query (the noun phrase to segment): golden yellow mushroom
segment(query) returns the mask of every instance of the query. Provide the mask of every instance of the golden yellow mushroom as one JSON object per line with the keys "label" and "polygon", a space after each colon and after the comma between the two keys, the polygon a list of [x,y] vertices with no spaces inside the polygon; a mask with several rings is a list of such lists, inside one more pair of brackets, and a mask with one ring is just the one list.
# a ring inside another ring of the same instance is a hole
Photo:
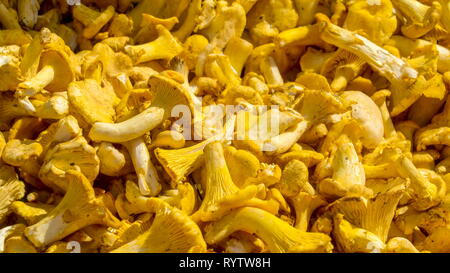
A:
{"label": "golden yellow mushroom", "polygon": [[239,230],[255,234],[265,242],[269,251],[274,253],[297,252],[313,252],[317,253],[324,252],[331,252],[333,248],[331,244],[331,238],[325,234],[300,231],[282,220],[263,210],[256,208],[245,207],[234,211],[208,226],[205,236],[206,242],[210,244],[217,244],[233,233]]}
{"label": "golden yellow mushroom", "polygon": [[148,230],[141,234],[134,240],[125,244],[118,248],[111,252],[118,253],[175,253],[198,252],[206,252],[206,245],[199,227],[185,214],[179,210],[172,207],[164,201],[156,199],[149,199],[149,206],[150,210],[155,213],[155,218],[151,226]]}
{"label": "golden yellow mushroom", "polygon": [[77,171],[68,170],[66,175],[68,184],[65,196],[57,206],[53,210],[37,223],[26,228],[24,234],[36,247],[42,247],[61,239],[78,230],[89,225],[96,224],[100,224],[114,227],[118,227],[120,223],[105,206],[103,202],[96,196],[91,184],[83,174]]}

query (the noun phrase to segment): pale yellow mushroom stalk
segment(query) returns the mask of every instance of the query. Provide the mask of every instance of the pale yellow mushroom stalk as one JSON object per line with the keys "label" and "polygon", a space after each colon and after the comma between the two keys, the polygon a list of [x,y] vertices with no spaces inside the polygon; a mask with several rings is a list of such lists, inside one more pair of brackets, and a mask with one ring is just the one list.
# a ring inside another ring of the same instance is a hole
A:
{"label": "pale yellow mushroom stalk", "polygon": [[137,174],[139,187],[142,195],[147,196],[156,196],[161,190],[160,178],[159,177],[156,169],[151,160],[149,152],[143,137],[140,137],[133,140],[123,143],[128,150]]}
{"label": "pale yellow mushroom stalk", "polygon": [[371,232],[367,230],[360,228],[354,226],[346,220],[344,218],[342,214],[337,214],[333,219],[334,226],[333,231],[333,235],[336,241],[336,245],[338,250],[342,252],[349,253],[379,253],[385,249],[385,245],[380,238]]}
{"label": "pale yellow mushroom stalk", "polygon": [[302,99],[296,104],[295,109],[303,118],[301,121],[289,128],[284,132],[276,136],[271,137],[263,142],[265,152],[269,155],[277,155],[285,152],[296,143],[309,128],[318,122],[332,114],[342,113],[346,110],[346,106],[341,98],[329,92],[314,90],[307,90],[302,95]]}
{"label": "pale yellow mushroom stalk", "polygon": [[337,149],[333,157],[332,156],[331,166],[333,173],[331,178],[327,178],[321,181],[318,186],[318,189],[320,193],[328,198],[342,197],[349,194],[354,194],[366,196],[372,194],[365,186],[365,174],[363,165],[360,161],[354,145],[347,136],[344,135],[336,141],[336,145]]}
{"label": "pale yellow mushroom stalk", "polygon": [[299,230],[291,226],[286,222],[271,214],[263,210],[257,208],[245,207],[234,211],[215,222],[206,228],[205,241],[210,244],[216,244],[225,239],[233,233],[239,230],[255,234],[265,242],[269,251],[273,253],[300,252],[312,253],[331,252],[333,247],[331,243],[331,238],[325,234],[305,232]]}
{"label": "pale yellow mushroom stalk", "polygon": [[417,100],[422,94],[426,82],[425,78],[421,75],[404,60],[393,55],[384,49],[362,36],[358,34],[345,29],[331,23],[327,17],[319,14],[317,17],[320,21],[321,28],[320,35],[323,40],[355,54],[359,56],[363,59],[375,70],[385,77],[391,82],[393,91],[391,98],[391,115],[395,116],[403,112]]}
{"label": "pale yellow mushroom stalk", "polygon": [[[395,46],[403,57],[409,57],[412,53],[419,52],[432,45],[432,43],[426,40],[422,39],[411,39],[398,35],[393,35],[387,44]],[[447,48],[436,43],[435,45],[439,54],[438,60],[437,67],[438,72],[444,73],[450,70],[450,50]]]}
{"label": "pale yellow mushroom stalk", "polygon": [[156,29],[159,35],[157,39],[151,42],[145,44],[139,45],[129,45],[124,48],[126,53],[133,59],[136,64],[147,62],[160,59],[170,60],[174,57],[179,54],[183,51],[183,47],[172,35],[166,28],[161,25],[157,25]]}
{"label": "pale yellow mushroom stalk", "polygon": [[200,14],[202,10],[202,0],[193,0],[189,5],[189,6],[187,10],[186,17],[179,28],[173,33],[174,37],[178,38],[180,41],[184,42],[186,39],[192,32],[195,28],[197,23],[196,20]]}
{"label": "pale yellow mushroom stalk", "polygon": [[241,38],[233,37],[229,42],[224,51],[224,54],[228,56],[231,64],[235,70],[238,75],[240,75],[244,66],[254,47],[251,43]]}
{"label": "pale yellow mushroom stalk", "polygon": [[439,21],[441,17],[441,12],[442,8],[438,1],[433,1],[430,7],[426,5],[417,0],[392,0],[394,7],[405,17],[405,21],[401,29],[402,33],[406,36],[410,38],[418,38],[424,35],[433,29]]}
{"label": "pale yellow mushroom stalk", "polygon": [[89,137],[94,141],[100,142],[102,141],[116,143],[121,143],[135,139],[143,135],[157,126],[163,121],[164,109],[157,107],[150,107],[137,115],[129,119],[119,123],[110,123],[98,122],[93,125],[89,133]]}
{"label": "pale yellow mushroom stalk", "polygon": [[65,43],[63,39],[46,28],[42,28],[40,32],[34,36],[33,40],[25,50],[21,66],[25,81],[21,82],[18,86],[17,95],[21,97],[32,96],[42,92],[43,89],[50,92],[62,92],[67,91],[69,83],[73,81],[75,77],[75,65],[73,61],[74,54],[71,50]]}
{"label": "pale yellow mushroom stalk", "polygon": [[115,10],[113,6],[108,6],[107,9],[102,12],[97,11],[86,6],[82,4],[75,6],[73,10],[73,17],[81,22],[85,27],[82,32],[82,34],[85,38],[90,39],[94,37],[101,29],[104,26],[110,21],[115,14]]}
{"label": "pale yellow mushroom stalk", "polygon": [[25,236],[37,247],[42,247],[59,240],[85,227],[93,224],[97,224],[109,226],[116,228],[120,227],[120,222],[105,206],[101,198],[97,198],[90,182],[80,172],[68,170],[66,176],[69,181],[69,185],[66,194],[55,209],[51,211],[48,215],[37,223],[25,229]]}
{"label": "pale yellow mushroom stalk", "polygon": [[387,139],[393,137],[395,137],[397,134],[389,112],[386,100],[386,97],[390,96],[391,92],[388,90],[381,90],[377,92],[371,97],[373,101],[377,104],[381,114],[383,122],[384,132],[384,137]]}
{"label": "pale yellow mushroom stalk", "polygon": [[325,44],[321,40],[317,33],[319,31],[319,27],[318,23],[313,25],[308,25],[286,30],[282,32],[275,37],[275,44],[282,48],[288,46],[301,46],[320,45]]}
{"label": "pale yellow mushroom stalk", "polygon": [[329,205],[344,215],[350,222],[375,234],[384,243],[387,241],[391,224],[394,218],[397,206],[405,191],[405,184],[400,184],[395,186],[394,186],[385,192],[380,192],[374,197],[369,199],[362,197],[344,197]]}
{"label": "pale yellow mushroom stalk", "polygon": [[110,143],[106,142],[102,142],[97,149],[97,155],[100,161],[100,173],[110,176],[119,176],[121,171],[125,166],[126,162],[126,158],[123,152],[115,147]]}
{"label": "pale yellow mushroom stalk", "polygon": [[201,221],[205,222],[215,220],[219,218],[231,209],[247,205],[252,198],[256,195],[257,188],[252,184],[241,191],[233,182],[225,160],[223,148],[221,143],[217,141],[206,145],[205,150],[205,162],[206,166],[205,179],[205,194],[200,207],[191,217],[197,222]]}
{"label": "pale yellow mushroom stalk", "polygon": [[[414,165],[410,159],[403,155],[396,160],[396,165],[401,176],[405,177],[410,179],[410,187],[412,191],[412,196],[415,202],[411,205],[416,209],[422,211],[438,205],[442,200],[445,194],[445,185],[436,185],[430,182]],[[444,194],[442,190],[444,186]]]}
{"label": "pale yellow mushroom stalk", "polygon": [[389,253],[419,253],[419,250],[414,246],[412,242],[405,238],[401,237],[394,237],[387,242],[384,252]]}
{"label": "pale yellow mushroom stalk", "polygon": [[295,212],[295,223],[294,225],[298,230],[306,232],[310,224],[311,217],[315,210],[320,207],[326,205],[326,203],[320,195],[313,195],[309,193],[305,192],[300,192],[299,194],[292,198],[289,199],[294,208]]}
{"label": "pale yellow mushroom stalk", "polygon": [[185,179],[191,173],[201,166],[203,159],[204,150],[205,146],[215,141],[225,139],[230,139],[234,131],[234,124],[236,120],[236,116],[234,115],[225,124],[223,129],[217,134],[197,144],[187,147],[179,149],[166,149],[156,148],[154,152],[156,157],[171,179],[171,184],[173,186]]}
{"label": "pale yellow mushroom stalk", "polygon": [[282,85],[284,82],[283,78],[274,58],[272,56],[268,56],[262,60],[260,64],[260,68],[261,72],[265,78],[267,83],[270,85]]}
{"label": "pale yellow mushroom stalk", "polygon": [[69,105],[66,92],[55,92],[52,97],[51,97],[46,101],[34,100],[30,100],[35,109],[33,116],[45,119],[60,119],[69,114]]}
{"label": "pale yellow mushroom stalk", "polygon": [[329,22],[327,18],[322,16],[317,17],[322,20],[321,31],[321,38],[327,42],[335,45],[341,48],[343,48],[363,58],[374,68],[385,76],[391,81],[395,82],[401,79],[414,79],[418,77],[418,72],[407,64],[406,62],[394,56],[387,51],[360,35],[342,28]]}
{"label": "pale yellow mushroom stalk", "polygon": [[171,74],[165,74],[152,75],[148,80],[148,84],[153,94],[151,105],[139,114],[131,118],[120,123],[115,124],[98,122],[93,125],[89,134],[92,140],[97,141],[105,141],[115,143],[121,143],[129,141],[139,137],[143,135],[157,126],[170,117],[172,112],[176,106],[184,106],[188,107],[191,114],[194,107],[190,93],[183,85],[171,78]]}
{"label": "pale yellow mushroom stalk", "polygon": [[342,49],[338,49],[332,57],[327,60],[322,68],[321,73],[322,75],[329,76],[333,79],[330,86],[333,91],[338,91],[345,90],[349,82],[350,82],[360,74],[366,66],[364,60],[358,56],[354,54]]}
{"label": "pale yellow mushroom stalk", "polygon": [[114,253],[177,253],[202,252],[206,252],[206,244],[203,238],[202,233],[198,226],[190,219],[190,217],[178,209],[171,206],[164,201],[154,198],[150,198],[147,203],[149,211],[155,212],[155,218],[150,228],[141,234],[134,240],[112,251]]}
{"label": "pale yellow mushroom stalk", "polygon": [[263,150],[264,150],[266,154],[270,155],[274,155],[281,154],[289,150],[290,147],[298,141],[303,134],[308,128],[308,122],[302,121],[288,130],[277,136],[275,136],[264,142]]}

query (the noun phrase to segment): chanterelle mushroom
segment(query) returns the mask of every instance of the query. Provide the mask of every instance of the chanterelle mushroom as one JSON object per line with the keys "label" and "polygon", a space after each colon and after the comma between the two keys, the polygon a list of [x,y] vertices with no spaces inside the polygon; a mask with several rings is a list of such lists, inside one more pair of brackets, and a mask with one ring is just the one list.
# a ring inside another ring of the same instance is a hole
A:
{"label": "chanterelle mushroom", "polygon": [[331,238],[324,234],[299,231],[282,220],[261,209],[248,207],[236,210],[207,227],[207,232],[205,236],[206,241],[213,244],[217,243],[224,239],[235,231],[240,230],[250,233],[254,233],[266,243],[270,251],[275,253],[294,252],[313,252],[317,253],[324,252],[331,252],[332,246],[330,242]]}
{"label": "chanterelle mushroom", "polygon": [[399,114],[405,110],[420,97],[427,83],[425,78],[421,75],[405,61],[393,55],[386,50],[375,44],[366,38],[358,34],[332,24],[329,19],[321,15],[317,18],[321,20],[322,31],[321,29],[321,36],[323,40],[338,46],[351,52],[363,58],[366,62],[390,81],[395,92],[392,93],[391,102],[391,114],[395,116]]}
{"label": "chanterelle mushroom", "polygon": [[67,190],[68,186],[66,175],[67,171],[72,170],[76,170],[82,173],[86,179],[92,183],[99,173],[99,160],[94,148],[88,144],[84,137],[80,136],[69,141],[58,144],[48,151],[45,156],[42,166],[39,172],[39,176],[43,182],[49,186],[63,191]]}
{"label": "chanterelle mushroom", "polygon": [[157,213],[150,229],[139,236],[134,240],[112,251],[116,253],[159,253],[163,252],[167,253],[206,252],[206,244],[199,228],[188,216],[179,210],[171,206],[164,201],[153,198],[148,203],[150,210]]}
{"label": "chanterelle mushroom", "polygon": [[30,71],[35,71],[27,75],[28,79],[18,85],[18,89],[22,91],[26,95],[33,95],[42,90],[45,89],[51,92],[55,92],[66,91],[68,84],[75,79],[74,71],[73,56],[74,54],[61,38],[57,35],[51,32],[49,29],[43,28],[39,34],[35,36],[34,40],[28,48],[24,58],[27,58],[27,54],[37,56],[36,60],[31,60],[36,63]]}
{"label": "chanterelle mushroom", "polygon": [[450,111],[450,0],[39,0],[0,0],[0,253],[135,252],[202,252],[235,253],[298,252],[378,252],[387,253],[450,252]]}
{"label": "chanterelle mushroom", "polygon": [[19,180],[17,175],[15,172],[14,168],[0,163],[0,208],[0,223],[4,221],[11,212],[10,206],[13,201],[21,199],[25,193],[25,187],[24,183]]}
{"label": "chanterelle mushroom", "polygon": [[55,209],[51,211],[48,215],[37,223],[25,229],[25,236],[37,247],[42,247],[63,238],[72,233],[86,226],[94,224],[100,224],[118,228],[121,222],[111,214],[101,199],[95,196],[95,192],[90,183],[83,174],[77,171],[69,170],[66,175],[67,182],[66,193],[64,197]]}

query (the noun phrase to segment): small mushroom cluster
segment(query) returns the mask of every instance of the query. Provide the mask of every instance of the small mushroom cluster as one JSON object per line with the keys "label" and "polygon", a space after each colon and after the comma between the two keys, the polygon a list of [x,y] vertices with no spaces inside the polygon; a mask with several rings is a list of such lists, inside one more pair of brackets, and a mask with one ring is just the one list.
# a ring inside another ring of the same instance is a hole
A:
{"label": "small mushroom cluster", "polygon": [[0,0],[0,253],[71,252],[74,241],[82,252],[142,252],[215,252],[238,253],[291,252],[360,252],[365,253],[450,252],[450,96],[450,2],[446,0],[83,0]]}

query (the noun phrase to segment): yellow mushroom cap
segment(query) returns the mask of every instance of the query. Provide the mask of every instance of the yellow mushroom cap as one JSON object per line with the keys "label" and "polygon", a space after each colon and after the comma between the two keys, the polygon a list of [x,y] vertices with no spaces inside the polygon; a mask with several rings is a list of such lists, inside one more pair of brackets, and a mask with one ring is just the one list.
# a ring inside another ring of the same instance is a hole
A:
{"label": "yellow mushroom cap", "polygon": [[256,208],[245,207],[236,210],[208,226],[205,236],[205,240],[211,244],[216,244],[227,237],[234,232],[240,230],[250,233],[254,233],[266,243],[269,251],[274,253],[297,252],[313,252],[317,253],[324,252],[331,252],[333,247],[330,242],[331,238],[324,234],[320,233],[312,233],[299,231],[282,220],[271,214],[263,210]]}
{"label": "yellow mushroom cap", "polygon": [[134,240],[112,251],[115,253],[175,253],[202,252],[206,252],[206,245],[199,227],[185,214],[179,210],[170,206],[164,201],[153,198],[149,201],[149,208],[156,213],[155,218],[149,230],[141,234]]}
{"label": "yellow mushroom cap", "polygon": [[383,139],[384,133],[384,126],[382,116],[378,107],[372,99],[363,93],[359,91],[344,91],[341,96],[347,101],[351,103],[352,113],[352,117],[357,120],[361,127],[363,131],[362,137],[364,144],[370,147],[374,147],[380,143]]}

